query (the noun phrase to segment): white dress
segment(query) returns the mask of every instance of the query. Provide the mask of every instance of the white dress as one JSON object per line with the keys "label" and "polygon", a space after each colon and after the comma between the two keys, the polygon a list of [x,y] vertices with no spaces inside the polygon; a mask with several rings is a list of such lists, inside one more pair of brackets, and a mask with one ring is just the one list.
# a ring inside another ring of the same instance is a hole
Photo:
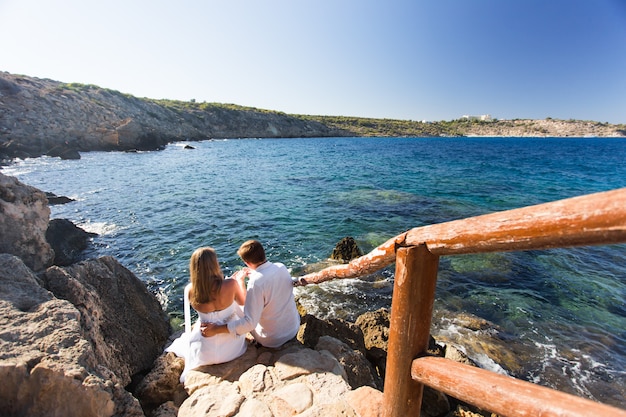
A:
{"label": "white dress", "polygon": [[188,286],[185,290],[185,332],[170,345],[165,350],[185,359],[185,366],[180,378],[182,384],[189,370],[202,366],[222,363],[230,361],[244,354],[247,348],[245,335],[237,335],[229,333],[220,333],[210,337],[203,337],[200,331],[200,322],[209,322],[221,325],[243,317],[243,309],[235,301],[225,309],[208,313],[198,312],[199,319],[192,328],[190,321],[190,311],[188,299]]}

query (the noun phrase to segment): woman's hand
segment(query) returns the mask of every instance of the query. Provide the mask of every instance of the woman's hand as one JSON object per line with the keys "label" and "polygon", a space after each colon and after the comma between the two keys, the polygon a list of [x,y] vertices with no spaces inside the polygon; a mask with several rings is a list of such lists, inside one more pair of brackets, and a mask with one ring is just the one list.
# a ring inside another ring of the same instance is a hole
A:
{"label": "woman's hand", "polygon": [[226,324],[220,325],[208,322],[203,322],[205,323],[201,323],[201,328],[200,326],[202,336],[206,337],[210,337],[215,335],[219,333],[229,333],[228,328]]}
{"label": "woman's hand", "polygon": [[218,333],[218,328],[221,326],[216,324],[208,322],[202,322],[200,327],[201,333],[203,337],[209,337],[213,336]]}

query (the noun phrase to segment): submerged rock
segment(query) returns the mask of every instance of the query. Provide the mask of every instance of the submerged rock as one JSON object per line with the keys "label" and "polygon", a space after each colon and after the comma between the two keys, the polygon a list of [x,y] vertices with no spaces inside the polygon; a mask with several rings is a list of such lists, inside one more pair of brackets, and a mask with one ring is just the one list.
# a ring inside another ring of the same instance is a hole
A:
{"label": "submerged rock", "polygon": [[87,232],[76,226],[70,221],[66,219],[52,219],[49,223],[48,228],[45,234],[47,240],[52,247],[55,254],[53,264],[59,266],[68,266],[78,261],[82,252],[88,247],[89,241],[95,234]]}
{"label": "submerged rock", "polygon": [[66,196],[57,196],[56,194],[49,192],[45,192],[46,196],[48,200],[48,204],[51,205],[57,205],[66,204],[74,201],[76,201]]}
{"label": "submerged rock", "polygon": [[345,237],[339,242],[338,242],[331,255],[331,259],[338,260],[343,262],[347,262],[351,260],[359,257],[363,255],[363,253],[356,243],[353,237]]}

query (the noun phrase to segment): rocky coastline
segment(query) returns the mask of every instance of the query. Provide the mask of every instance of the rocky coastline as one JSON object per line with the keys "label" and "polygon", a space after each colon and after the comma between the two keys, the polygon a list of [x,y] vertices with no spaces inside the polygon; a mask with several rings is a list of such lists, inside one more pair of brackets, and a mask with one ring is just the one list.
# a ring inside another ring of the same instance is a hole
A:
{"label": "rocky coastline", "polygon": [[0,165],[8,163],[13,159],[46,155],[70,159],[80,158],[80,152],[113,150],[122,151],[157,150],[172,142],[205,140],[221,138],[291,138],[348,136],[429,137],[456,136],[570,137],[626,137],[626,125],[588,121],[547,119],[541,120],[474,120],[464,119],[434,122],[325,116],[290,115],[280,112],[225,104],[189,102],[140,98],[98,86],[70,83],[0,72]]}
{"label": "rocky coastline", "polygon": [[[190,372],[184,386],[178,382],[185,362],[171,353],[163,353],[164,348],[177,336],[157,299],[135,275],[113,258],[81,259],[81,249],[90,236],[66,220],[51,228],[49,199],[54,197],[0,173],[0,342],[1,349],[0,374],[4,386],[0,394],[0,416],[146,416],[151,417],[208,415],[213,416],[380,416],[381,410],[389,316],[386,309],[363,314],[353,323],[338,319],[321,320],[302,311],[302,323],[297,339],[278,349],[258,348],[252,342],[243,356],[229,363],[203,367]],[[430,416],[469,416],[479,412],[443,394],[426,389],[421,415]],[[431,339],[431,353],[471,363],[459,350]]]}
{"label": "rocky coastline", "polygon": [[342,136],[342,132],[331,129],[319,122],[304,120],[278,112],[218,104],[141,99],[112,90],[91,85],[67,84],[56,81],[0,72],[0,160],[48,155],[71,159],[80,157],[79,152],[115,150],[119,151],[156,150],[171,142],[204,140],[218,138],[310,137]]}

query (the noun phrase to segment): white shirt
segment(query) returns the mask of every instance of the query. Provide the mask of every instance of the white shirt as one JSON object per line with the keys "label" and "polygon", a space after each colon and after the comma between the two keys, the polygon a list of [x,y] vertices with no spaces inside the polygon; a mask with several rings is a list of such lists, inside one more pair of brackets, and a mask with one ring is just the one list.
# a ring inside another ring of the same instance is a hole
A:
{"label": "white shirt", "polygon": [[278,347],[296,336],[300,325],[300,317],[294,300],[292,279],[286,267],[280,263],[265,262],[249,275],[246,300],[244,307],[244,317],[238,320],[227,323],[228,331],[239,335],[249,332],[254,336],[255,340],[264,346],[273,348]]}

